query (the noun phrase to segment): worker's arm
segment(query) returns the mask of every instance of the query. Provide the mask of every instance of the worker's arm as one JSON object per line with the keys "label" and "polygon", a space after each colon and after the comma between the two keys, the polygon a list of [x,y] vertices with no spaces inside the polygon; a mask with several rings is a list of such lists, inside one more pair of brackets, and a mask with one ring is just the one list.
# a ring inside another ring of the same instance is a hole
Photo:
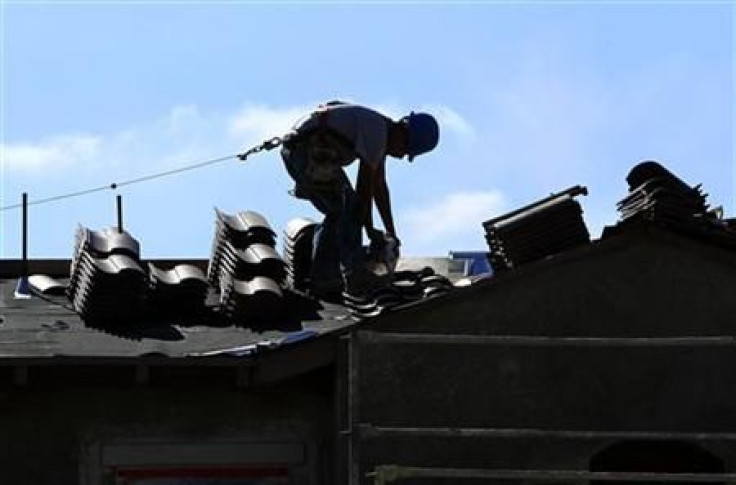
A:
{"label": "worker's arm", "polygon": [[374,167],[366,163],[361,161],[356,186],[356,190],[361,203],[362,216],[361,218],[368,234],[369,238],[373,239],[376,235],[376,230],[373,225],[372,214],[372,204],[375,200],[376,207],[382,220],[385,231],[391,237],[396,238],[396,232],[394,224],[391,205],[389,188],[386,182],[385,169],[385,164],[381,163],[378,167]]}
{"label": "worker's arm", "polygon": [[356,184],[356,191],[359,201],[359,208],[360,212],[359,217],[365,227],[368,237],[372,240],[376,230],[373,226],[372,215],[373,187],[372,189],[372,167],[363,161],[360,161]]}

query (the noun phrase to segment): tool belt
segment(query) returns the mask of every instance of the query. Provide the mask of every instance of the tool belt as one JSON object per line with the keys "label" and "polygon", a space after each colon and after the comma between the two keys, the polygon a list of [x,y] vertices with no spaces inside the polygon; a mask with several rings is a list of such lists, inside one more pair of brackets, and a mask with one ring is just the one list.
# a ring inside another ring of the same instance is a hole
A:
{"label": "tool belt", "polygon": [[342,168],[354,160],[354,149],[351,143],[340,134],[328,128],[319,126],[301,132],[297,131],[285,136],[283,144],[288,150],[303,150],[306,158],[306,164],[303,170],[303,177],[301,182],[305,185],[320,191],[334,191],[340,189],[344,179]]}

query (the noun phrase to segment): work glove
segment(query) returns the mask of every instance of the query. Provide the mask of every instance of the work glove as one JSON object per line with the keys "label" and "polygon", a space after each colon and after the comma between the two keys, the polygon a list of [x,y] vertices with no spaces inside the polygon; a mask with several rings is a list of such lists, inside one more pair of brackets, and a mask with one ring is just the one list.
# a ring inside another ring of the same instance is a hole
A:
{"label": "work glove", "polygon": [[400,250],[401,242],[395,235],[384,234],[385,247],[384,252],[385,250],[386,258],[387,262],[391,262],[394,264],[397,262],[400,256]]}

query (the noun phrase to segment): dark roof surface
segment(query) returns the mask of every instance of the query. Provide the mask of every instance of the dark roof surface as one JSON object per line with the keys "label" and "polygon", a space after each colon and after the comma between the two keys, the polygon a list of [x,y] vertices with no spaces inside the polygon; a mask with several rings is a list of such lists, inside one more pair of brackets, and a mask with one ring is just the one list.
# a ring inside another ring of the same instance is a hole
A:
{"label": "dark roof surface", "polygon": [[45,295],[19,299],[14,296],[18,279],[2,279],[0,286],[0,358],[17,357],[46,357],[65,356],[88,357],[134,357],[148,355],[175,357],[200,356],[217,354],[243,356],[274,348],[281,345],[338,331],[355,323],[343,306],[324,302],[317,306],[294,294],[288,304],[291,309],[282,322],[267,329],[258,330],[231,325],[221,326],[174,320],[164,324],[160,321],[140,321],[128,326],[92,326],[84,321],[72,309],[66,296]]}
{"label": "dark roof surface", "polygon": [[[122,319],[113,324],[108,320],[81,318],[64,290],[70,275],[70,261],[30,261],[29,274],[43,275],[32,280],[35,285],[51,289],[46,293],[18,299],[14,293],[24,266],[20,261],[0,261],[0,359],[75,357],[139,358],[149,356],[180,359],[219,356],[252,358],[304,342],[328,339],[346,332],[359,323],[357,316],[380,318],[383,312],[395,315],[404,308],[430,304],[430,300],[442,295],[450,281],[456,281],[464,265],[450,257],[402,260],[396,270],[408,272],[431,266],[441,277],[429,276],[417,294],[411,281],[404,281],[397,289],[405,295],[382,295],[371,303],[347,301],[343,304],[316,301],[288,288],[302,280],[305,268],[295,265],[309,220],[301,220],[286,231],[286,280],[274,318],[263,322],[238,320],[237,310],[242,302],[245,314],[249,311],[247,299],[228,301],[228,290],[249,299],[252,289],[220,284],[219,302],[215,284],[211,286],[205,313],[153,315],[145,312],[133,320]],[[498,259],[511,249],[534,243],[534,255],[513,261],[514,266],[546,266],[563,262],[571,256],[594,257],[621,233],[633,234],[640,225],[657,226],[702,242],[731,249],[736,248],[736,229],[732,220],[721,220],[708,210],[699,189],[689,187],[657,164],[647,162],[632,169],[630,193],[641,192],[643,203],[628,204],[629,196],[622,204],[622,220],[605,231],[601,240],[590,243],[576,204],[561,221],[573,221],[574,230],[585,236],[567,245],[567,225],[548,225],[548,218],[539,218],[540,213],[554,206],[561,193],[487,222],[483,225],[489,233],[490,260]],[[200,274],[228,248],[229,241],[246,248],[263,240],[253,240],[259,231],[267,233],[267,245],[272,244],[272,233],[261,229],[266,223],[249,212],[245,218],[231,217],[219,212],[212,258],[208,261],[136,261],[143,268],[148,267],[153,287],[172,292],[188,279],[190,284],[205,280]],[[103,288],[107,269],[87,257],[87,277],[92,288]],[[113,253],[115,244],[89,238],[92,256],[107,252],[108,259]],[[526,272],[507,267],[509,274],[491,278],[493,285],[503,284],[508,276],[523,277]],[[561,195],[570,206],[570,197],[584,192],[584,188],[574,187]],[[165,272],[181,264],[197,266],[175,275]],[[43,276],[54,276],[62,285],[54,291],[53,282]],[[448,302],[463,298],[459,290]],[[219,277],[210,278],[211,282],[230,281]],[[238,268],[234,265],[228,273],[237,275]],[[646,191],[655,186],[667,191]],[[101,293],[115,292],[115,285]],[[267,255],[258,261],[277,259]],[[653,179],[661,180],[653,185],[646,182]],[[566,244],[551,244],[562,239]]]}
{"label": "dark roof surface", "polygon": [[[18,297],[17,292],[23,265],[19,260],[0,261],[0,359],[17,359],[71,357],[137,358],[146,356],[176,358],[226,356],[251,359],[300,342],[333,337],[357,324],[361,320],[345,304],[313,300],[302,293],[284,289],[279,318],[259,323],[248,320],[240,322],[220,313],[219,296],[210,291],[206,313],[186,314],[148,314],[132,320],[109,321],[84,318],[77,312],[65,291],[69,286],[69,273],[71,264],[70,260],[29,261],[30,282],[26,297]],[[445,274],[456,280],[463,274],[451,271],[458,265],[446,258],[417,258],[402,261],[399,267],[404,273],[414,268],[434,267],[439,275]],[[208,260],[191,260],[185,261],[166,260],[140,263],[144,266],[160,268],[177,268],[183,265],[194,268],[207,268]],[[392,312],[408,301],[393,301]],[[367,317],[376,315],[376,311],[365,313]]]}

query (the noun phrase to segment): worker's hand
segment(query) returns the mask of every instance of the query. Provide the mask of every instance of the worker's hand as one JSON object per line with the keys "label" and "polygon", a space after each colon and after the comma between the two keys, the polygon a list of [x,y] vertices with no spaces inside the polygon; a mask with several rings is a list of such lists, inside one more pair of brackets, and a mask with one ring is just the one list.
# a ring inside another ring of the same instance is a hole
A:
{"label": "worker's hand", "polygon": [[400,258],[400,247],[401,243],[399,239],[393,235],[386,233],[384,237],[383,257],[385,264],[389,267],[391,272],[394,270]]}
{"label": "worker's hand", "polygon": [[400,251],[401,241],[394,235],[386,233],[384,236],[385,243],[388,250],[394,253],[393,256],[397,261],[400,255]]}
{"label": "worker's hand", "polygon": [[401,247],[401,242],[397,236],[393,234],[388,233],[384,233],[383,236],[386,241],[393,244],[397,247]]}

